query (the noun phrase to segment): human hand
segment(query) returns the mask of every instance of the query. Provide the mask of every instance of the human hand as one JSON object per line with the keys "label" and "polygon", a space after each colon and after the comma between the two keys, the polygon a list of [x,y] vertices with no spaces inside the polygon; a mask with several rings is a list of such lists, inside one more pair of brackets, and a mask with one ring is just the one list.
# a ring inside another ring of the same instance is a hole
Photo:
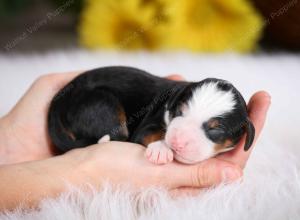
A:
{"label": "human hand", "polygon": [[[54,154],[48,135],[46,123],[47,123],[47,113],[49,104],[54,95],[67,83],[80,73],[70,73],[68,74],[56,74],[44,76],[37,80],[12,111],[5,117],[1,121],[0,126],[9,128],[6,134],[11,137],[2,139],[13,140],[10,145],[15,151],[11,159],[15,162],[40,159],[53,156]],[[138,169],[132,165],[140,164],[140,172],[145,171],[144,166],[153,168],[151,172],[145,172],[146,175],[152,175],[151,179],[156,179],[152,181],[145,177],[140,180],[139,185],[150,184],[157,184],[161,183],[171,189],[173,189],[184,186],[193,187],[205,187],[217,184],[224,180],[229,181],[239,178],[242,174],[242,169],[245,165],[250,154],[251,150],[244,152],[243,147],[244,138],[234,150],[218,156],[195,165],[185,165],[174,162],[163,166],[145,165],[145,160],[143,156],[139,156],[131,151],[144,151],[143,147],[138,145],[127,143],[112,142],[105,144],[106,148],[105,154],[101,151],[111,162],[113,158],[126,155],[129,160],[127,168],[131,170]],[[256,129],[256,141],[262,129],[270,102],[270,96],[265,92],[257,92],[251,99],[248,106],[250,117]],[[117,164],[107,164],[107,168],[116,169],[121,169],[120,176],[113,173],[112,179],[121,180],[123,176],[126,180],[124,169],[126,169],[126,164]],[[90,166],[89,175],[93,179],[93,175],[97,176],[97,169],[102,164],[93,163],[94,160],[88,160],[96,166]],[[92,155],[88,153],[97,147],[82,149],[82,152],[87,151],[87,155]],[[176,75],[169,77],[174,80],[181,80],[182,78]],[[123,146],[121,150],[117,150],[119,146]],[[132,177],[129,172],[127,178]],[[123,154],[123,149],[128,149]],[[123,159],[123,163],[127,161]],[[133,181],[138,183],[138,180]]]}

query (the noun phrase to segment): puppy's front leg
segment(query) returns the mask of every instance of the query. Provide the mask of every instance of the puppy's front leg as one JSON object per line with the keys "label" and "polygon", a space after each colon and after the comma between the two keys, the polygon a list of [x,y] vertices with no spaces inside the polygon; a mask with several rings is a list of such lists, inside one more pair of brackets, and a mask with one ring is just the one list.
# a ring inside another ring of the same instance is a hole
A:
{"label": "puppy's front leg", "polygon": [[135,136],[133,140],[133,142],[140,144],[141,144],[146,147],[147,147],[145,155],[147,159],[151,162],[155,164],[165,164],[171,162],[173,159],[173,153],[171,149],[165,144],[164,139],[165,133],[164,129],[160,126],[154,125],[149,125],[147,126],[146,126],[138,132]]}
{"label": "puppy's front leg", "polygon": [[149,144],[148,144],[145,155],[149,161],[155,164],[165,164],[171,162],[173,159],[173,153],[171,149],[161,140],[153,142]]}

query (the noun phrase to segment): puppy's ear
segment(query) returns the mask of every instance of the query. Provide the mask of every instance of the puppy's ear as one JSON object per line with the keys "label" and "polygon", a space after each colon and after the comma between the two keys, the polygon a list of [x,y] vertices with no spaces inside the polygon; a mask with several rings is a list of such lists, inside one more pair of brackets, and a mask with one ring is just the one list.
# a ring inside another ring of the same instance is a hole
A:
{"label": "puppy's ear", "polygon": [[252,145],[254,140],[255,134],[255,129],[252,122],[251,122],[249,118],[248,117],[246,123],[245,127],[246,133],[246,138],[244,148],[245,152],[246,150],[247,152]]}

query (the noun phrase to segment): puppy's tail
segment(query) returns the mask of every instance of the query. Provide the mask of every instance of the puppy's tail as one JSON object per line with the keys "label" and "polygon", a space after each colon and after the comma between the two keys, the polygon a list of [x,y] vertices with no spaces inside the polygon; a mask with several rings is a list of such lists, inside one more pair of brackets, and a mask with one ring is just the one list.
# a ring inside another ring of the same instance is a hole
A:
{"label": "puppy's tail", "polygon": [[69,130],[68,129],[67,122],[62,114],[63,107],[64,105],[59,101],[61,100],[56,100],[54,99],[51,104],[49,111],[48,118],[48,129],[49,135],[53,143],[57,150],[63,153],[72,149],[76,148],[80,148],[84,147],[97,143],[98,140],[93,138],[87,139],[77,139],[73,133]]}

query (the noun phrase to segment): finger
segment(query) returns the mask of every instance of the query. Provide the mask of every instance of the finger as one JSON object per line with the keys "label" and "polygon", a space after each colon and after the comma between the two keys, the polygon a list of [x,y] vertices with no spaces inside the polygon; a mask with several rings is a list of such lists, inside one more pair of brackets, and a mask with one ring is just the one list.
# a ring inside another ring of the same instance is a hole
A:
{"label": "finger", "polygon": [[255,128],[255,136],[254,140],[253,145],[248,151],[244,151],[244,149],[245,137],[243,137],[239,144],[236,147],[233,151],[224,154],[219,156],[218,158],[221,158],[226,160],[227,161],[237,164],[239,164],[241,168],[244,168],[253,148],[263,128],[265,123],[268,110],[271,103],[271,99],[270,95],[266,92],[265,91],[261,91],[256,93],[255,93],[250,100],[248,106],[249,117],[253,124]]}
{"label": "finger", "polygon": [[242,170],[237,166],[231,163],[221,160],[214,158],[210,159],[194,165],[188,165],[180,164],[176,162],[171,163],[164,166],[164,173],[167,179],[167,185],[171,189],[175,189],[179,187],[191,187],[204,188],[220,184],[222,182],[231,182],[241,177],[242,175]]}
{"label": "finger", "polygon": [[171,80],[177,81],[181,81],[185,80],[181,75],[177,74],[173,74],[166,77],[167,78]]}

